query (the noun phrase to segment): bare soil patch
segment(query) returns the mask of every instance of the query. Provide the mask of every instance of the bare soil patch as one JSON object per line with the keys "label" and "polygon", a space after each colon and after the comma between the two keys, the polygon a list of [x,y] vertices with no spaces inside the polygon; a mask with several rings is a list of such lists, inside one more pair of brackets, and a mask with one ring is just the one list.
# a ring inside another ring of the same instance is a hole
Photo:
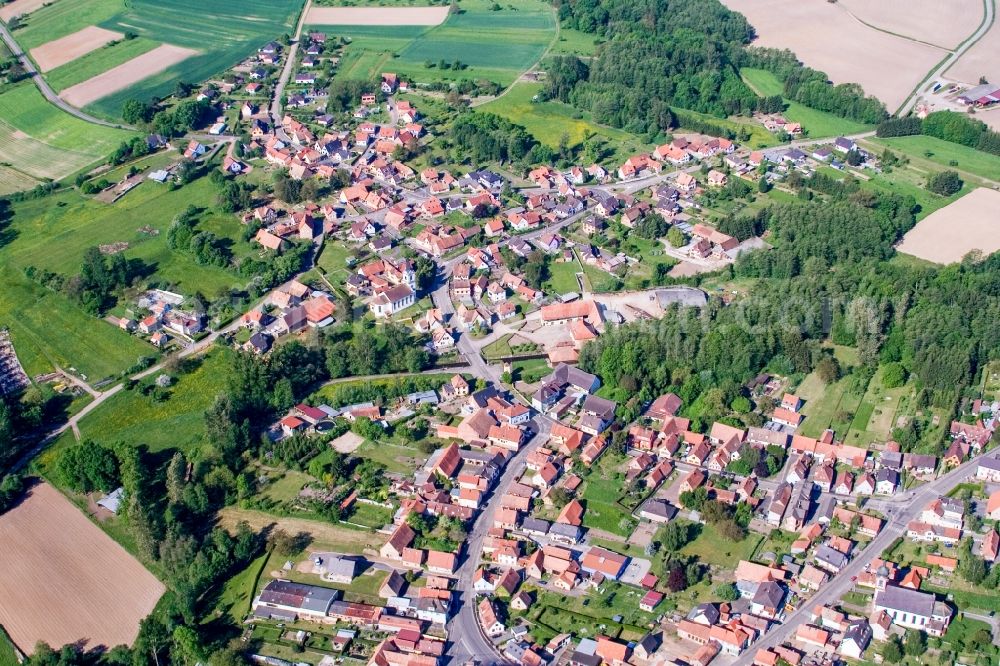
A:
{"label": "bare soil patch", "polygon": [[41,8],[44,4],[51,0],[14,0],[14,1],[0,7],[0,20],[6,21],[15,16],[23,16]]}
{"label": "bare soil patch", "polygon": [[60,96],[67,102],[78,107],[82,107],[115,92],[119,91],[160,72],[198,53],[198,51],[168,44],[164,44],[150,51],[83,82],[65,89]]}
{"label": "bare soil patch", "polygon": [[138,634],[139,622],[151,612],[166,588],[123,548],[87,519],[82,512],[52,486],[42,483],[35,486],[20,504],[0,517],[0,622],[20,649],[30,654],[39,640],[57,646],[80,641],[87,648],[131,644]]}
{"label": "bare soil patch", "polygon": [[964,54],[956,63],[945,72],[945,76],[970,85],[977,85],[981,76],[985,76],[988,81],[1000,85],[1000,20],[996,20],[985,35]]}
{"label": "bare soil patch", "polygon": [[790,49],[808,66],[826,73],[834,83],[859,83],[866,93],[882,100],[892,112],[907,98],[913,89],[946,54],[944,50],[880,31],[862,24],[834,3],[797,0],[722,0],[726,6],[745,15],[757,31],[758,37],[754,44],[759,46]]}
{"label": "bare soil patch", "polygon": [[309,11],[306,21],[307,24],[323,25],[354,25],[399,26],[418,25],[432,26],[442,24],[448,16],[449,7],[445,6],[435,7],[321,7],[313,6]]}
{"label": "bare soil patch", "polygon": [[983,4],[978,0],[879,0],[875,2],[868,0],[839,0],[837,6],[847,10],[859,19],[875,27],[889,32],[950,49],[954,48],[972,34],[979,26],[983,16]]}
{"label": "bare soil patch", "polygon": [[42,72],[47,72],[102,47],[111,41],[122,39],[124,34],[95,26],[89,26],[81,30],[61,38],[49,42],[30,50],[30,54]]}
{"label": "bare soil patch", "polygon": [[329,442],[330,444],[337,452],[345,454],[352,453],[364,443],[364,438],[352,432],[349,431]]}
{"label": "bare soil patch", "polygon": [[985,256],[1000,249],[1000,219],[996,214],[1000,207],[1000,192],[986,188],[979,188],[945,207],[936,211],[920,222],[904,236],[903,240],[897,247],[897,251],[937,263],[945,264],[957,262],[971,250],[981,250]]}

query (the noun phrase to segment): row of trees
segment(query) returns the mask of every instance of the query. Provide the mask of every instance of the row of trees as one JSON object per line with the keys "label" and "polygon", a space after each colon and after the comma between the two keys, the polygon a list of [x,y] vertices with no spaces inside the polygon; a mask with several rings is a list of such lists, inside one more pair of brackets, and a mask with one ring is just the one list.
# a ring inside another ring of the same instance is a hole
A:
{"label": "row of trees", "polygon": [[923,119],[911,116],[903,118],[889,118],[878,125],[876,132],[877,137],[892,137],[916,135],[922,134],[966,146],[995,155],[1000,155],[1000,132],[993,131],[984,123],[966,115],[949,111],[939,111],[931,113]]}

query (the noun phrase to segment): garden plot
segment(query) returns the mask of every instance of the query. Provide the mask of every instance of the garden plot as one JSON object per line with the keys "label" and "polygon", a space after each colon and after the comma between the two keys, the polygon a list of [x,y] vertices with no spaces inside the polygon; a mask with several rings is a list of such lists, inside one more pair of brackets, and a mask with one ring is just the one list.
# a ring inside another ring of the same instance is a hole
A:
{"label": "garden plot", "polygon": [[970,251],[979,250],[986,256],[1000,249],[1000,219],[996,216],[1000,207],[1000,192],[985,188],[978,188],[969,194],[928,216],[907,233],[896,249],[900,252],[940,264],[957,263]]}
{"label": "garden plot", "polygon": [[92,78],[63,90],[61,96],[65,101],[78,107],[82,107],[114,93],[129,87],[143,80],[166,70],[172,66],[198,54],[197,50],[166,44],[156,48]]}
{"label": "garden plot", "polygon": [[58,39],[46,43],[30,50],[30,54],[41,72],[47,72],[104,46],[109,42],[121,39],[125,36],[121,33],[94,26],[90,26],[79,31]]}
{"label": "garden plot", "polygon": [[50,485],[43,483],[33,487],[19,505],[0,516],[0,622],[21,650],[32,654],[37,642],[44,641],[53,646],[79,642],[86,650],[132,643],[137,636],[140,621],[150,613],[165,590],[164,586],[124,549],[85,517],[74,505]]}

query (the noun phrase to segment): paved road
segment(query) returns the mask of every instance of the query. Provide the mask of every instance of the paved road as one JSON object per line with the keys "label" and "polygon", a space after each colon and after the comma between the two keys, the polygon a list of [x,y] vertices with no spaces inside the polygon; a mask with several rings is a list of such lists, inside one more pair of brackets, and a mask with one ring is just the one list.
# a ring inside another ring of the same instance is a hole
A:
{"label": "paved road", "polygon": [[860,574],[873,558],[878,557],[896,538],[905,534],[907,523],[915,518],[931,500],[947,492],[966,479],[974,470],[981,456],[967,462],[948,473],[914,491],[910,502],[906,504],[901,503],[889,511],[886,526],[833,580],[786,617],[785,621],[749,647],[731,666],[750,666],[758,649],[774,647],[791,639],[799,625],[809,622],[810,611],[818,605],[825,605],[835,601],[853,588],[855,582],[851,579]]}
{"label": "paved road", "polygon": [[135,128],[126,124],[109,122],[90,115],[70,105],[61,99],[38,72],[34,65],[5,26],[0,22],[0,36],[6,44],[11,53],[17,57],[25,71],[32,79],[44,97],[50,102],[66,112],[84,121],[111,128],[134,130]]}
{"label": "paved road", "polygon": [[462,664],[475,660],[481,663],[506,663],[486,637],[482,634],[476,613],[475,595],[473,589],[473,576],[479,565],[484,541],[500,505],[500,499],[524,470],[524,461],[528,454],[547,441],[553,423],[548,417],[538,416],[532,422],[535,434],[524,447],[509,460],[490,497],[479,513],[467,537],[465,544],[466,557],[456,574],[456,590],[459,594],[457,605],[447,627],[451,643],[447,652],[453,664]]}
{"label": "paved road", "polygon": [[956,62],[989,31],[993,24],[995,17],[995,0],[985,0],[985,10],[983,20],[975,32],[963,42],[933,70],[925,77],[898,110],[896,114],[901,117],[909,113],[920,97],[922,90],[928,82],[942,77],[949,68]]}
{"label": "paved road", "polygon": [[289,48],[287,52],[285,63],[278,81],[275,86],[270,109],[270,114],[273,127],[279,127],[283,116],[282,99],[286,85],[293,69],[300,40],[305,21],[312,4],[312,0],[308,0],[305,5],[300,15],[298,23]]}

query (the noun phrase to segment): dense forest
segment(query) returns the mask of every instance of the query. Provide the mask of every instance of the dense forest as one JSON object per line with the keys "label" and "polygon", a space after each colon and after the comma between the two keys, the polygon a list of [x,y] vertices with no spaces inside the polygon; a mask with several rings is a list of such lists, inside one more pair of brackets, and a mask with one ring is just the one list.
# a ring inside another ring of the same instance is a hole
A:
{"label": "dense forest", "polygon": [[[767,233],[773,249],[746,254],[731,268],[732,276],[755,281],[749,297],[726,308],[714,301],[701,310],[674,308],[662,319],[612,329],[582,350],[580,364],[603,378],[623,404],[622,416],[632,418],[645,402],[666,391],[675,391],[687,404],[698,403],[696,426],[731,417],[744,392],[743,383],[764,369],[783,374],[805,373],[824,366],[824,375],[835,380],[840,369],[823,343],[827,340],[858,348],[861,381],[867,381],[881,362],[915,378],[920,402],[952,411],[985,363],[1000,354],[1000,257],[994,255],[984,260],[973,256],[959,264],[943,268],[914,267],[891,260],[893,243],[915,222],[912,199],[805,181],[799,187],[815,194],[814,200],[774,206],[751,218],[736,221],[730,225]],[[739,415],[750,426],[753,413]]]}
{"label": "dense forest", "polygon": [[832,86],[823,73],[803,67],[790,52],[747,48],[755,32],[743,16],[727,9],[717,0],[564,0],[557,4],[562,25],[600,36],[604,41],[596,56],[588,65],[573,56],[554,59],[547,71],[546,95],[589,111],[597,121],[637,133],[654,135],[678,123],[674,108],[720,116],[780,110],[781,99],[760,98],[740,79],[740,66],[762,67],[774,72],[784,84],[786,97],[824,111],[865,122],[880,122],[887,114],[882,104],[853,85]]}

